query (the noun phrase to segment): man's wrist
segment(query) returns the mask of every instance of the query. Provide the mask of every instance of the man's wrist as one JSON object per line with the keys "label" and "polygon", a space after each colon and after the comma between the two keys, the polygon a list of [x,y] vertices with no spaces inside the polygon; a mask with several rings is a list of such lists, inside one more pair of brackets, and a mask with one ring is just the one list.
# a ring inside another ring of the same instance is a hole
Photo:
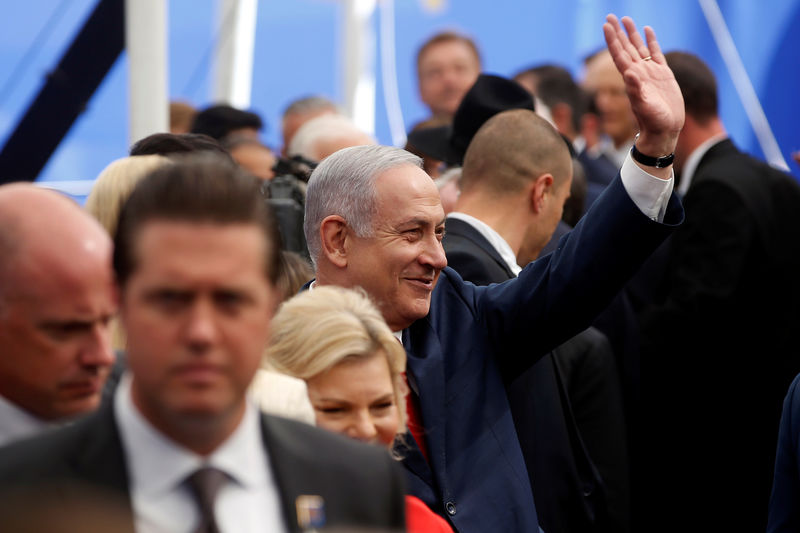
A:
{"label": "man's wrist", "polygon": [[674,153],[677,143],[677,135],[653,135],[645,132],[640,132],[636,137],[634,141],[634,145],[640,153],[650,157],[656,158],[665,157]]}

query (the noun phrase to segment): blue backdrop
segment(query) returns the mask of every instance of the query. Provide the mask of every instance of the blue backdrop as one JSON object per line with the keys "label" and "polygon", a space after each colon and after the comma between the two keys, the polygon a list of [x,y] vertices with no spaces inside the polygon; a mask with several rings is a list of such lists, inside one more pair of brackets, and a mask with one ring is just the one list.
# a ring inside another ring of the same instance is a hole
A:
{"label": "blue backdrop", "polygon": [[[530,65],[546,62],[562,63],[580,79],[582,57],[603,45],[601,28],[606,12],[632,16],[640,27],[646,24],[654,26],[663,50],[683,49],[696,53],[710,65],[719,80],[722,118],[738,146],[761,158],[763,154],[698,1],[569,0],[553,1],[491,0],[395,0],[395,52],[400,102],[406,129],[427,115],[417,95],[414,62],[417,48],[426,38],[445,27],[472,35],[480,47],[486,72],[509,76]],[[341,3],[335,0],[262,0],[259,4],[251,108],[267,121],[262,140],[272,146],[279,146],[279,116],[287,103],[298,96],[319,93],[341,101],[339,55]],[[800,31],[800,0],[718,0],[720,9],[779,146],[793,174],[800,179],[800,167],[790,158],[793,151],[800,150],[797,97],[800,92]],[[93,7],[95,0],[28,0],[8,4],[0,21],[0,144],[4,141]],[[92,180],[111,160],[125,156],[128,148],[127,85],[127,59],[122,55],[39,177],[39,181]],[[209,103],[216,0],[169,0],[169,96],[203,106]],[[380,53],[376,50],[377,68],[376,135],[381,143],[392,144],[380,75]],[[378,33],[378,14],[374,22]]]}

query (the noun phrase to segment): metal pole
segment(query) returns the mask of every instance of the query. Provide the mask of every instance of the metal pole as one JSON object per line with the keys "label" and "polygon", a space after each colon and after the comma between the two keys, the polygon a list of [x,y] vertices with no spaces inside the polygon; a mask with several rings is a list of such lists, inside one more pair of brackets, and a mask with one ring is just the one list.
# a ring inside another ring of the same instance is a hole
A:
{"label": "metal pole", "polygon": [[344,108],[346,112],[360,129],[374,136],[375,124],[375,102],[376,98],[375,67],[375,52],[376,40],[373,25],[373,15],[376,8],[376,0],[346,0],[343,5],[344,12],[342,33],[343,39],[342,50]]}
{"label": "metal pole", "polygon": [[213,87],[212,99],[214,103],[226,103],[239,109],[246,109],[250,107],[251,99],[252,79],[258,0],[218,0],[218,39],[215,55],[215,79]]}
{"label": "metal pole", "polygon": [[166,0],[125,0],[125,37],[129,68],[129,142],[133,143],[151,134],[159,132],[167,132],[169,121],[167,63],[167,11]]}

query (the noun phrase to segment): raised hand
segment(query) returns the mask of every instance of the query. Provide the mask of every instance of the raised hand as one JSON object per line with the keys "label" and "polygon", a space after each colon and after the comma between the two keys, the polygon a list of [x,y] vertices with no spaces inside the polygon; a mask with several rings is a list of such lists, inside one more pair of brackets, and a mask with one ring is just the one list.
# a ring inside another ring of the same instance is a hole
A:
{"label": "raised hand", "polygon": [[618,70],[622,74],[632,109],[638,121],[641,134],[635,145],[643,153],[656,157],[670,154],[674,151],[678,136],[684,124],[684,104],[680,89],[669,67],[657,41],[654,31],[648,25],[643,29],[648,43],[645,44],[632,19],[628,17],[621,18],[624,30],[616,16],[608,15],[603,30],[608,49]]}

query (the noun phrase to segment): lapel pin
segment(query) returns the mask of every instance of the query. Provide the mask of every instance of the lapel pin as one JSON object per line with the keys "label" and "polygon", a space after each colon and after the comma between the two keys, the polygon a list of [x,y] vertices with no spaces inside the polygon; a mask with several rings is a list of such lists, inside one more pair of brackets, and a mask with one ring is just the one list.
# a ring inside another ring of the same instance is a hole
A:
{"label": "lapel pin", "polygon": [[299,495],[296,500],[296,509],[298,525],[302,528],[322,528],[325,524],[325,519],[324,500],[321,496],[315,495]]}

